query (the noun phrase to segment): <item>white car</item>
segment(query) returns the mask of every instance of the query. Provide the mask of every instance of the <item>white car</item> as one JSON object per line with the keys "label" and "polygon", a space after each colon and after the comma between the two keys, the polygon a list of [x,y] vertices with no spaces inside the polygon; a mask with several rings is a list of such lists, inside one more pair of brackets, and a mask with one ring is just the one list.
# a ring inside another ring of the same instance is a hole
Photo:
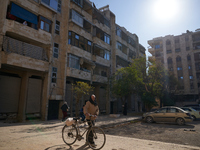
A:
{"label": "white car", "polygon": [[194,119],[192,120],[200,119],[200,111],[198,111],[196,110],[191,107],[182,107],[180,108],[190,113],[192,118]]}

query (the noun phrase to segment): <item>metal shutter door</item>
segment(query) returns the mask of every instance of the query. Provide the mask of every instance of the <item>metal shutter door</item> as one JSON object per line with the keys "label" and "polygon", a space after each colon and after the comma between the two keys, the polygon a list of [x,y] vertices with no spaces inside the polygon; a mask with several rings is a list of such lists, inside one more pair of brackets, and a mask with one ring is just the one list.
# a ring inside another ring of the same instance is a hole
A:
{"label": "metal shutter door", "polygon": [[0,113],[17,113],[18,111],[18,105],[19,101],[20,91],[21,78],[16,77],[4,76],[0,75]]}
{"label": "metal shutter door", "polygon": [[26,108],[26,113],[38,113],[40,112],[41,100],[42,80],[38,79],[29,78],[28,89],[27,101]]}

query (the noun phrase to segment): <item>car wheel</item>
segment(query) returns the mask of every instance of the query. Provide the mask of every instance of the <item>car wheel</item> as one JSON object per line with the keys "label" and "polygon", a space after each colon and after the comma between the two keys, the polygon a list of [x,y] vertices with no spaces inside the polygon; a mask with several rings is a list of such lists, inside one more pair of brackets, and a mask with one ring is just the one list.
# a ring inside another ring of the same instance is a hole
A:
{"label": "car wheel", "polygon": [[185,123],[184,119],[182,118],[177,118],[176,122],[177,122],[178,125],[184,125]]}
{"label": "car wheel", "polygon": [[149,116],[146,117],[146,122],[149,123],[153,123],[153,118]]}
{"label": "car wheel", "polygon": [[193,120],[196,120],[196,117],[193,115],[191,116]]}

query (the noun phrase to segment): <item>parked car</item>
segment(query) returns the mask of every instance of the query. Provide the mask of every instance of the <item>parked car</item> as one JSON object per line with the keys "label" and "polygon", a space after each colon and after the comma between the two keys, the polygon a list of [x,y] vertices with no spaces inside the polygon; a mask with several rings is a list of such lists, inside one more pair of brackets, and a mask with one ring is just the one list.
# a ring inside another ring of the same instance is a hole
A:
{"label": "parked car", "polygon": [[191,105],[186,105],[182,107],[191,107],[196,110],[199,111],[200,111],[200,104],[189,104]]}
{"label": "parked car", "polygon": [[191,113],[189,113],[178,107],[172,106],[166,106],[161,108],[156,111],[152,112],[150,112],[143,114],[143,115],[142,119],[148,123],[157,122],[175,122],[179,125],[182,125],[186,123],[186,122],[190,122],[194,120],[193,119],[190,114]]}
{"label": "parked car", "polygon": [[200,111],[198,111],[194,109],[191,107],[182,107],[180,108],[190,113],[192,118],[193,118],[193,120],[199,119],[200,117]]}

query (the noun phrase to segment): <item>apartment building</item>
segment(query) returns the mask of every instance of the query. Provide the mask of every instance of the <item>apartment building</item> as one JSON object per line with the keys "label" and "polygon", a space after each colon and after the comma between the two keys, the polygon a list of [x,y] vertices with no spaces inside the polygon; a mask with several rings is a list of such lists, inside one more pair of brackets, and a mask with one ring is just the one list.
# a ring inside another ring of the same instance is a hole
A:
{"label": "apartment building", "polygon": [[[115,23],[115,15],[110,11],[108,6],[97,9],[93,3],[88,0],[8,0],[0,0],[1,5],[0,24],[0,113],[0,117],[5,117],[13,116],[19,121],[23,121],[31,117],[39,117],[43,120],[54,119],[58,119],[62,117],[60,108],[64,100],[67,101],[71,109],[69,113],[73,115],[76,103],[73,96],[72,83],[76,83],[76,81],[83,81],[95,87],[94,94],[96,95],[100,110],[102,114],[113,112],[114,114],[122,110],[119,101],[111,97],[109,91],[109,78],[115,73],[118,68],[125,67],[136,57],[145,57],[145,48],[140,44],[137,35],[128,32],[125,28],[121,27]],[[129,98],[129,109],[132,111],[141,111],[142,102],[136,95]],[[83,98],[80,103],[81,108],[85,101],[88,100],[89,96]]]}
{"label": "apartment building", "polygon": [[199,79],[200,77],[200,30],[197,29],[195,32],[192,32],[187,30],[187,32],[180,35],[175,36],[173,35],[168,35],[164,37],[158,37],[148,41],[149,46],[148,50],[152,55],[151,59],[152,58],[157,59],[155,60],[159,63],[164,63],[165,68],[169,70],[178,79],[180,86],[175,95],[175,99],[177,107],[178,106],[182,106],[188,104],[194,104],[198,103],[200,90],[199,91],[200,85]]}

